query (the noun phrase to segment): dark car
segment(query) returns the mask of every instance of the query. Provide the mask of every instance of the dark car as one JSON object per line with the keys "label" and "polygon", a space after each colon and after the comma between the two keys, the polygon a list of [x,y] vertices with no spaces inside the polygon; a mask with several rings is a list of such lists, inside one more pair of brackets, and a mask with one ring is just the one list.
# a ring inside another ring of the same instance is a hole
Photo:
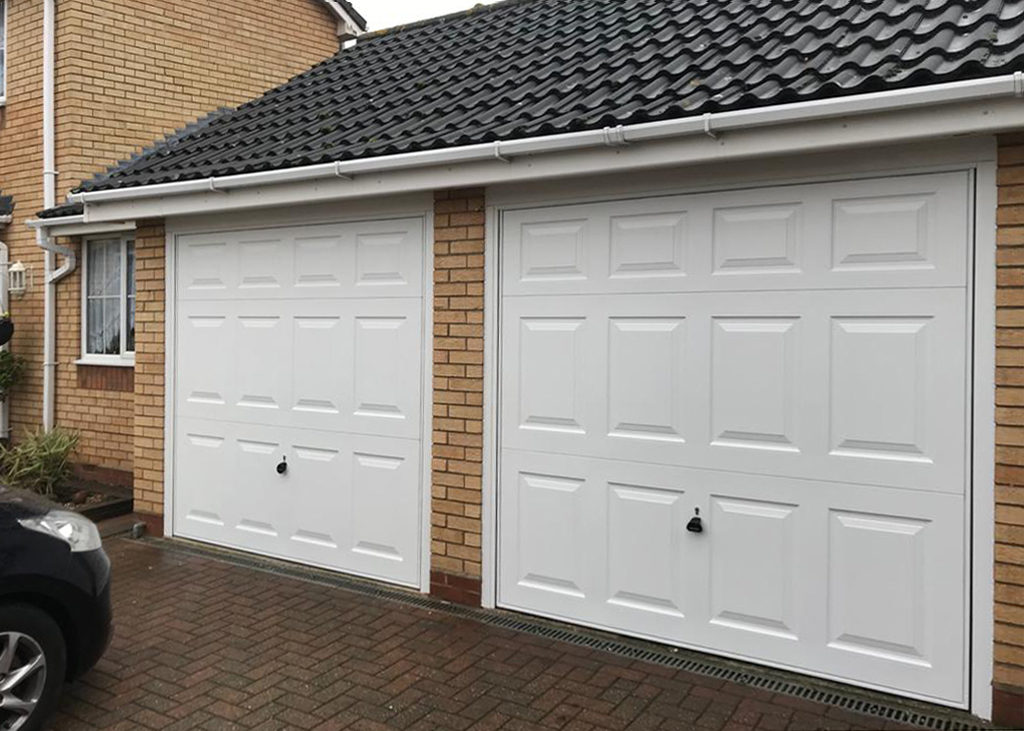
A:
{"label": "dark car", "polygon": [[111,634],[110,563],[102,548],[100,535],[94,523],[77,513],[65,511],[31,493],[0,487],[0,731],[33,731],[41,728],[55,707],[64,682],[90,669],[104,653]]}

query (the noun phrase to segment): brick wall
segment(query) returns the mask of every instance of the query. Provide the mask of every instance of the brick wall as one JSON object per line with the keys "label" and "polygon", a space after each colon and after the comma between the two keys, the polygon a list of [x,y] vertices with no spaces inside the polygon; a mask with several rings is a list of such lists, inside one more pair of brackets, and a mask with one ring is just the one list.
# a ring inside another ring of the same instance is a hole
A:
{"label": "brick wall", "polygon": [[[135,508],[137,512],[154,516],[163,514],[164,406],[165,355],[165,233],[163,220],[138,221],[135,241],[136,263],[136,360],[134,379],[134,486]],[[162,535],[162,521],[152,521],[151,531]]]}
{"label": "brick wall", "polygon": [[[98,368],[94,366],[78,366],[73,363],[81,356],[81,286],[82,270],[80,266],[57,286],[57,309],[59,321],[57,336],[57,360],[59,364],[56,377],[55,421],[62,426],[79,432],[80,440],[75,459],[81,465],[98,466],[126,473],[132,472],[133,451],[130,438],[134,412],[133,395],[122,388],[116,388],[115,379],[124,379],[131,376],[131,369],[120,367]],[[79,263],[83,262],[81,240],[59,242],[71,246],[79,252]]]}
{"label": "brick wall", "polygon": [[57,133],[61,189],[66,189],[165,134],[220,107],[235,106],[258,95],[338,51],[337,23],[321,0],[175,0],[71,0],[58,3],[58,50],[61,60],[57,74],[56,99],[60,112]]}
{"label": "brick wall", "polygon": [[1024,134],[1000,138],[998,181],[997,282],[996,495],[995,595],[995,662],[996,710],[1017,708],[1017,717],[1003,716],[1003,721],[1024,724]]}
{"label": "brick wall", "polygon": [[[182,0],[172,3],[155,0],[63,0],[57,4],[57,67],[56,71],[58,200],[79,182],[168,133],[220,107],[236,105],[259,94],[333,54],[338,48],[336,21],[320,0]],[[0,189],[15,196],[15,222],[0,232],[0,238],[11,246],[11,261],[21,261],[33,269],[34,287],[10,306],[18,328],[11,348],[29,360],[25,381],[11,396],[11,422],[15,437],[41,423],[43,315],[42,255],[24,221],[42,207],[41,65],[42,3],[25,0],[8,0],[8,104],[0,110]],[[96,371],[83,372],[73,363],[80,355],[80,271],[58,286],[57,421],[81,432],[78,459],[87,464],[125,472],[133,469],[134,397],[124,377]]]}
{"label": "brick wall", "polygon": [[42,365],[42,335],[43,299],[40,285],[42,258],[34,245],[34,233],[21,223],[42,206],[41,74],[43,3],[26,0],[7,2],[7,103],[0,110],[0,188],[6,194],[13,194],[15,202],[14,221],[6,227],[0,226],[0,237],[10,248],[11,262],[22,261],[33,269],[35,285],[23,298],[12,298],[10,309],[16,325],[16,332],[11,344],[12,351],[29,359],[23,380],[11,393],[8,405],[11,411],[11,425],[16,435],[41,423]]}
{"label": "brick wall", "polygon": [[432,593],[454,601],[480,606],[483,379],[484,196],[483,190],[455,190],[436,193],[434,231],[434,288],[433,423],[431,585]]}

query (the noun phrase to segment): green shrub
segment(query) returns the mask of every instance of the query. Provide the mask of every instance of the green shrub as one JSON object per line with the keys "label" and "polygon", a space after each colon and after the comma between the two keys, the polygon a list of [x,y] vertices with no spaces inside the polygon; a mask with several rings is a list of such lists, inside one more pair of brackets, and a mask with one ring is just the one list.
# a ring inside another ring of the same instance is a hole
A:
{"label": "green shrub", "polygon": [[78,433],[57,427],[48,432],[41,430],[29,433],[16,444],[0,447],[0,468],[8,484],[37,492],[51,498],[60,497],[57,492],[66,484],[71,472],[71,457],[79,442]]}
{"label": "green shrub", "polygon": [[25,368],[25,363],[23,359],[7,350],[0,350],[0,401],[6,400],[8,393],[20,380]]}

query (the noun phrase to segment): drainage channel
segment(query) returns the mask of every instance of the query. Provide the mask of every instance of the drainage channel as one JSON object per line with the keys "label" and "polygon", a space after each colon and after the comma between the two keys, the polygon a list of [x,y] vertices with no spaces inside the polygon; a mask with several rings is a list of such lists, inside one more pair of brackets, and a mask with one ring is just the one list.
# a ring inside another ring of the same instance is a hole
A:
{"label": "drainage channel", "polygon": [[749,666],[739,662],[638,640],[504,611],[456,605],[421,594],[327,571],[178,539],[148,538],[144,542],[169,551],[222,561],[234,565],[338,588],[365,596],[476,621],[486,625],[609,653],[621,657],[759,689],[768,692],[832,706],[889,722],[939,731],[961,731],[995,728],[964,712],[842,685],[773,669]]}

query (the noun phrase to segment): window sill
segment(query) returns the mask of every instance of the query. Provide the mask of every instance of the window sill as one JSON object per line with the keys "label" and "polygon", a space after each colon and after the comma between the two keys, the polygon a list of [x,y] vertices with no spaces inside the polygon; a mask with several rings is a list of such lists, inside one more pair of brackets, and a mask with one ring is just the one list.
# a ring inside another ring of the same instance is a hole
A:
{"label": "window sill", "polygon": [[84,366],[97,366],[133,368],[135,364],[134,356],[113,356],[87,355],[75,361],[75,365]]}

